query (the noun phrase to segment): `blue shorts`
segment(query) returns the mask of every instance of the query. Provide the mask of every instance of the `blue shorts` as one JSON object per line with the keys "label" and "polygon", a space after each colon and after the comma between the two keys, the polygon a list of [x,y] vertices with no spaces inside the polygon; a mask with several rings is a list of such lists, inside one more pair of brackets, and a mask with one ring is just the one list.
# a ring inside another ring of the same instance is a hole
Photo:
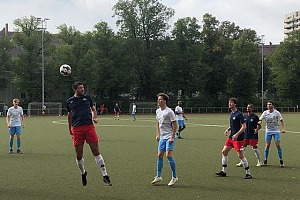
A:
{"label": "blue shorts", "polygon": [[185,126],[184,120],[177,120],[178,126],[182,126],[181,127]]}
{"label": "blue shorts", "polygon": [[176,140],[175,137],[172,143],[169,143],[169,139],[160,139],[159,141],[158,148],[158,152],[160,152],[173,151],[175,144]]}
{"label": "blue shorts", "polygon": [[275,141],[278,142],[280,142],[280,132],[276,131],[278,132],[266,132],[265,135],[265,141],[268,143],[270,143],[272,139],[272,135],[273,136]]}
{"label": "blue shorts", "polygon": [[9,130],[9,134],[12,135],[21,135],[22,130],[21,126],[18,126],[14,127],[10,127]]}

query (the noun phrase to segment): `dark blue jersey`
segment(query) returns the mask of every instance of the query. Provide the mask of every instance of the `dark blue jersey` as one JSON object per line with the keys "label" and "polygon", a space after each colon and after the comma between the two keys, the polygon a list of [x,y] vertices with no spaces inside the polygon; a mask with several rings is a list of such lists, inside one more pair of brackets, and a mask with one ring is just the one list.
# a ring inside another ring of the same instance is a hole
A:
{"label": "dark blue jersey", "polygon": [[[232,139],[232,136],[237,133],[240,129],[241,128],[241,124],[245,123],[244,122],[244,118],[243,114],[239,111],[238,110],[235,112],[231,112],[230,115],[230,125],[231,133],[229,137],[230,138]],[[237,141],[240,141],[244,139],[244,133],[242,133],[238,136]]]}
{"label": "dark blue jersey", "polygon": [[92,124],[92,114],[91,109],[93,106],[93,102],[90,96],[86,95],[77,97],[74,96],[70,97],[67,101],[67,110],[70,114],[71,112],[72,120],[72,124],[71,124],[73,127],[88,124]]}
{"label": "dark blue jersey", "polygon": [[245,139],[258,139],[258,134],[254,134],[254,129],[256,129],[259,121],[259,119],[257,115],[252,113],[249,117],[248,114],[245,114],[244,117],[246,125],[245,135]]}

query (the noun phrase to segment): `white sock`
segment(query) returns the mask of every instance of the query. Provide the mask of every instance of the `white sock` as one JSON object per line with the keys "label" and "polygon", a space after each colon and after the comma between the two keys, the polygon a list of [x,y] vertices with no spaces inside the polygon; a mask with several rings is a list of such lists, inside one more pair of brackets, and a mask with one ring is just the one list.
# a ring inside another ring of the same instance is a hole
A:
{"label": "white sock", "polygon": [[227,170],[228,156],[226,156],[222,155],[222,170],[225,174]]}
{"label": "white sock", "polygon": [[103,176],[107,176],[108,175],[106,169],[103,157],[102,157],[100,153],[97,157],[96,155],[95,158],[96,163],[100,169],[101,172]]}
{"label": "white sock", "polygon": [[253,149],[256,157],[257,158],[259,163],[261,162],[260,151],[257,149]]}
{"label": "white sock", "polygon": [[246,171],[246,174],[250,174],[250,171],[247,159],[245,157],[242,159],[241,160]]}
{"label": "white sock", "polygon": [[81,172],[81,174],[84,174],[85,172],[84,163],[84,159],[82,158],[81,160],[77,160],[76,158],[76,162]]}

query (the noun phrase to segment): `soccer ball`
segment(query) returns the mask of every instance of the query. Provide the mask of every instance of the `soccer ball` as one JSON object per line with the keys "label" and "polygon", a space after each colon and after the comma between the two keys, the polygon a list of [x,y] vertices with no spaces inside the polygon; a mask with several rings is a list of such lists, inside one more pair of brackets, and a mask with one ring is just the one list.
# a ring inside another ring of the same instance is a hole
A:
{"label": "soccer ball", "polygon": [[60,66],[60,74],[64,75],[62,76],[67,76],[71,74],[71,67],[67,64],[62,64],[64,65]]}

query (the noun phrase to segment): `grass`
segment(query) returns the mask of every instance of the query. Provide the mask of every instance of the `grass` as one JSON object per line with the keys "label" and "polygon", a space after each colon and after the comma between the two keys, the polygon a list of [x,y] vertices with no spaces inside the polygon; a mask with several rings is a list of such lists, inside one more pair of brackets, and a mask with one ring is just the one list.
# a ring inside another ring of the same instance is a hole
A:
{"label": "grass", "polygon": [[[188,128],[181,134],[185,139],[176,141],[174,153],[179,181],[174,187],[168,187],[167,184],[172,176],[166,159],[164,159],[164,166],[162,174],[163,179],[162,183],[154,186],[150,184],[155,175],[157,143],[155,139],[155,115],[137,116],[137,121],[132,121],[130,116],[121,116],[120,120],[114,120],[113,116],[101,116],[96,128],[100,139],[100,150],[105,160],[113,186],[109,187],[104,186],[99,170],[89,149],[88,145],[85,145],[85,165],[88,172],[88,186],[82,187],[80,173],[75,161],[74,149],[68,131],[66,117],[33,117],[25,119],[26,126],[23,130],[22,141],[22,150],[24,154],[8,154],[8,143],[9,137],[5,124],[5,118],[0,118],[1,137],[0,141],[1,175],[0,182],[1,188],[0,199],[135,199],[272,199],[299,199],[300,159],[298,152],[298,146],[300,135],[298,124],[299,114],[282,114],[287,124],[287,133],[282,136],[282,149],[286,167],[280,168],[276,149],[273,142],[271,146],[268,167],[255,167],[256,161],[254,154],[250,147],[246,149],[246,156],[250,164],[251,174],[255,177],[251,180],[243,180],[244,172],[243,168],[238,168],[234,166],[239,161],[234,151],[230,151],[228,169],[226,178],[214,176],[214,172],[221,170],[221,150],[226,138],[223,133],[228,124],[228,115],[212,115],[189,115],[186,124]],[[262,155],[264,147],[264,134],[261,130],[259,148]]]}

